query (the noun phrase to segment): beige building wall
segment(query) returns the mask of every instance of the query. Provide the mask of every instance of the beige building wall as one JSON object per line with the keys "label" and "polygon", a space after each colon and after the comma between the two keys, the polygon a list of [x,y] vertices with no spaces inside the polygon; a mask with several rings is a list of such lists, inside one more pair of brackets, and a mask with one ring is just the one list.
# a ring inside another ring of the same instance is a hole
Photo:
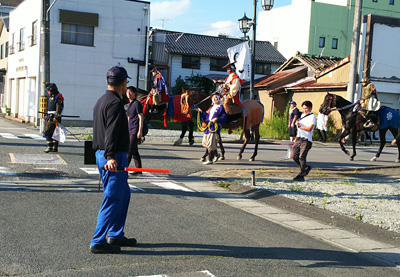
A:
{"label": "beige building wall", "polygon": [[269,96],[269,94],[267,90],[260,90],[258,93],[260,102],[264,105],[264,119],[268,119],[272,117],[272,108],[273,98]]}
{"label": "beige building wall", "polygon": [[346,63],[345,65],[341,66],[338,68],[325,74],[317,79],[317,83],[331,83],[348,82],[349,77],[349,73],[350,63]]}
{"label": "beige building wall", "polygon": [[[326,91],[322,92],[297,92],[293,94],[293,99],[297,104],[297,106],[302,113],[303,111],[301,105],[304,101],[308,100],[312,102],[313,106],[312,112],[317,116],[321,105],[327,93]],[[339,112],[338,111],[334,111],[329,114],[329,117],[334,123],[337,131],[341,131],[342,125],[341,117]],[[342,91],[333,91],[328,93],[330,93],[338,95],[343,97],[346,98],[347,94],[346,90]],[[334,129],[333,132],[335,133]]]}

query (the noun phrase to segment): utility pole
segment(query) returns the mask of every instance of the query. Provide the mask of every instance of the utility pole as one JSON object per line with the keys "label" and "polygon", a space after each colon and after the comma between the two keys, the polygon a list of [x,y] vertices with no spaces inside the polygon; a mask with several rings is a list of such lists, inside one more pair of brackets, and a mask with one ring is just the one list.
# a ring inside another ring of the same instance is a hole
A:
{"label": "utility pole", "polygon": [[256,96],[254,87],[255,67],[255,54],[256,34],[256,26],[257,18],[256,20],[257,14],[257,0],[254,0],[253,7],[253,24],[252,26],[253,30],[253,34],[251,48],[251,69],[250,88],[250,99],[255,99],[257,98],[257,94]]}
{"label": "utility pole", "polygon": [[50,64],[50,55],[49,51],[50,43],[50,35],[49,31],[50,27],[49,21],[47,15],[47,11],[50,5],[48,0],[43,0],[42,5],[42,11],[41,34],[41,59],[40,72],[41,76],[40,78],[41,82],[40,100],[40,104],[39,108],[41,113],[40,114],[40,132],[43,132],[45,124],[44,116],[45,116],[44,112],[47,112],[47,102],[46,89],[46,85],[50,78],[50,70],[49,72]]}
{"label": "utility pole", "polygon": [[355,6],[353,26],[353,32],[351,50],[350,60],[349,79],[347,90],[347,98],[350,102],[354,102],[354,98],[357,80],[357,74],[359,50],[360,30],[361,25],[362,5],[362,0],[355,0]]}

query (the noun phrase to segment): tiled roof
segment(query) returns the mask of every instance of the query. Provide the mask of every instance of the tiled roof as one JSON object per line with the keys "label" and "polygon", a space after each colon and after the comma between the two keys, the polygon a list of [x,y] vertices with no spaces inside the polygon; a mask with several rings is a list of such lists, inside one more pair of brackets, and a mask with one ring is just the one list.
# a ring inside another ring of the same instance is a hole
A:
{"label": "tiled roof", "polygon": [[290,77],[291,76],[296,74],[301,71],[306,71],[308,67],[303,66],[299,66],[294,68],[274,73],[274,74],[264,77],[258,78],[255,82],[255,87],[273,87],[275,83],[276,83]]}
{"label": "tiled roof", "polygon": [[277,69],[276,72],[289,69],[295,67],[299,66],[300,64],[304,65],[308,67],[315,72],[319,72],[333,65],[344,58],[340,57],[328,57],[302,54],[298,52],[295,57],[293,57],[288,60]]}
{"label": "tiled roof", "polygon": [[19,5],[20,3],[24,1],[25,0],[0,0],[0,5],[4,6],[8,6],[15,7]]}
{"label": "tiled roof", "polygon": [[[163,30],[159,30],[153,30],[153,34],[161,33],[166,35],[166,42],[171,45],[171,53],[174,54],[193,55],[218,58],[228,58],[227,49],[244,42],[242,39],[223,37],[219,37],[177,32]],[[255,50],[256,56],[256,61],[276,63],[282,63],[286,61],[282,54],[275,49],[269,42],[263,41],[257,41]]]}

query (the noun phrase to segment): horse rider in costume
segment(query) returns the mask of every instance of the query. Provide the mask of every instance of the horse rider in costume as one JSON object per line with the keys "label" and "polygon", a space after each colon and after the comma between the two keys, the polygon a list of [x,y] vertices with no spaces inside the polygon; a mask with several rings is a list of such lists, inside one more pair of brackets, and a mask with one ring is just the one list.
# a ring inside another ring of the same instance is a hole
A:
{"label": "horse rider in costume", "polygon": [[363,78],[361,82],[362,86],[364,89],[363,97],[359,100],[354,110],[359,112],[363,117],[366,121],[363,126],[374,131],[376,131],[378,128],[379,119],[376,112],[380,109],[380,102],[378,99],[377,92],[375,87],[368,78]]}
{"label": "horse rider in costume", "polygon": [[52,138],[54,131],[57,125],[57,123],[61,123],[61,114],[63,110],[64,104],[64,100],[63,96],[59,92],[57,86],[53,83],[49,83],[46,88],[48,93],[47,102],[47,114],[45,118],[46,123],[44,128],[43,135],[46,139],[48,148],[44,151],[47,153],[52,152],[58,152],[58,141]]}
{"label": "horse rider in costume", "polygon": [[148,111],[151,113],[158,113],[158,111],[157,106],[159,109],[163,105],[167,107],[169,99],[168,96],[168,91],[166,83],[164,78],[160,72],[158,71],[157,67],[154,67],[151,71],[153,78],[153,84],[152,88],[150,92],[152,96],[152,106],[150,110]]}
{"label": "horse rider in costume", "polygon": [[[222,68],[227,68],[228,77],[225,80],[223,87],[225,92],[224,103],[224,107],[228,116],[227,123],[229,123],[238,119],[242,116],[243,109],[242,108],[242,104],[240,100],[240,92],[243,81],[236,73],[236,68],[234,62],[226,65]],[[228,129],[228,133],[232,133],[230,129]]]}

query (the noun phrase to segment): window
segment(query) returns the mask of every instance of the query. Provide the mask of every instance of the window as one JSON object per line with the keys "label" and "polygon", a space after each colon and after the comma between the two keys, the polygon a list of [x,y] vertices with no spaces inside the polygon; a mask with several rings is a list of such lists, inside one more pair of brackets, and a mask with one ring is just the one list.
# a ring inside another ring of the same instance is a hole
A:
{"label": "window", "polygon": [[319,47],[321,48],[325,47],[325,37],[320,37],[319,40]]}
{"label": "window", "polygon": [[9,57],[8,56],[8,47],[9,43],[7,41],[5,44],[5,58]]}
{"label": "window", "polygon": [[257,63],[256,61],[255,66],[255,74],[268,75],[272,74],[271,73],[271,64],[267,63]]}
{"label": "window", "polygon": [[210,61],[210,71],[221,71],[225,72],[226,70],[226,68],[221,68],[225,65],[229,63],[229,60],[227,59],[219,59],[211,58]]}
{"label": "window", "polygon": [[372,0],[372,2],[378,2],[378,0]]}
{"label": "window", "polygon": [[15,33],[12,33],[11,38],[11,43],[10,43],[11,45],[9,47],[9,54],[14,54],[14,43]]}
{"label": "window", "polygon": [[30,43],[31,43],[30,45],[32,46],[37,44],[37,21],[34,21],[32,24],[32,33],[30,39],[31,39]]}
{"label": "window", "polygon": [[74,24],[70,24],[62,23],[62,28],[61,43],[88,46],[94,46],[94,27],[92,26],[87,26]]}
{"label": "window", "polygon": [[333,38],[332,41],[332,49],[337,49],[338,47],[338,39],[337,38]]}
{"label": "window", "polygon": [[0,54],[0,59],[3,59],[4,57],[4,44],[1,45]]}
{"label": "window", "polygon": [[394,5],[394,0],[389,0],[389,5]]}
{"label": "window", "polygon": [[182,68],[196,69],[200,69],[200,57],[194,56],[182,56]]}
{"label": "window", "polygon": [[67,10],[60,10],[60,19],[59,19],[62,24],[61,29],[61,43],[78,45],[89,46],[94,46],[94,28],[98,26],[99,20],[99,15],[94,13],[79,12]]}
{"label": "window", "polygon": [[25,48],[24,34],[25,28],[21,28],[20,31],[20,37],[19,46],[18,50],[21,51],[23,51]]}

